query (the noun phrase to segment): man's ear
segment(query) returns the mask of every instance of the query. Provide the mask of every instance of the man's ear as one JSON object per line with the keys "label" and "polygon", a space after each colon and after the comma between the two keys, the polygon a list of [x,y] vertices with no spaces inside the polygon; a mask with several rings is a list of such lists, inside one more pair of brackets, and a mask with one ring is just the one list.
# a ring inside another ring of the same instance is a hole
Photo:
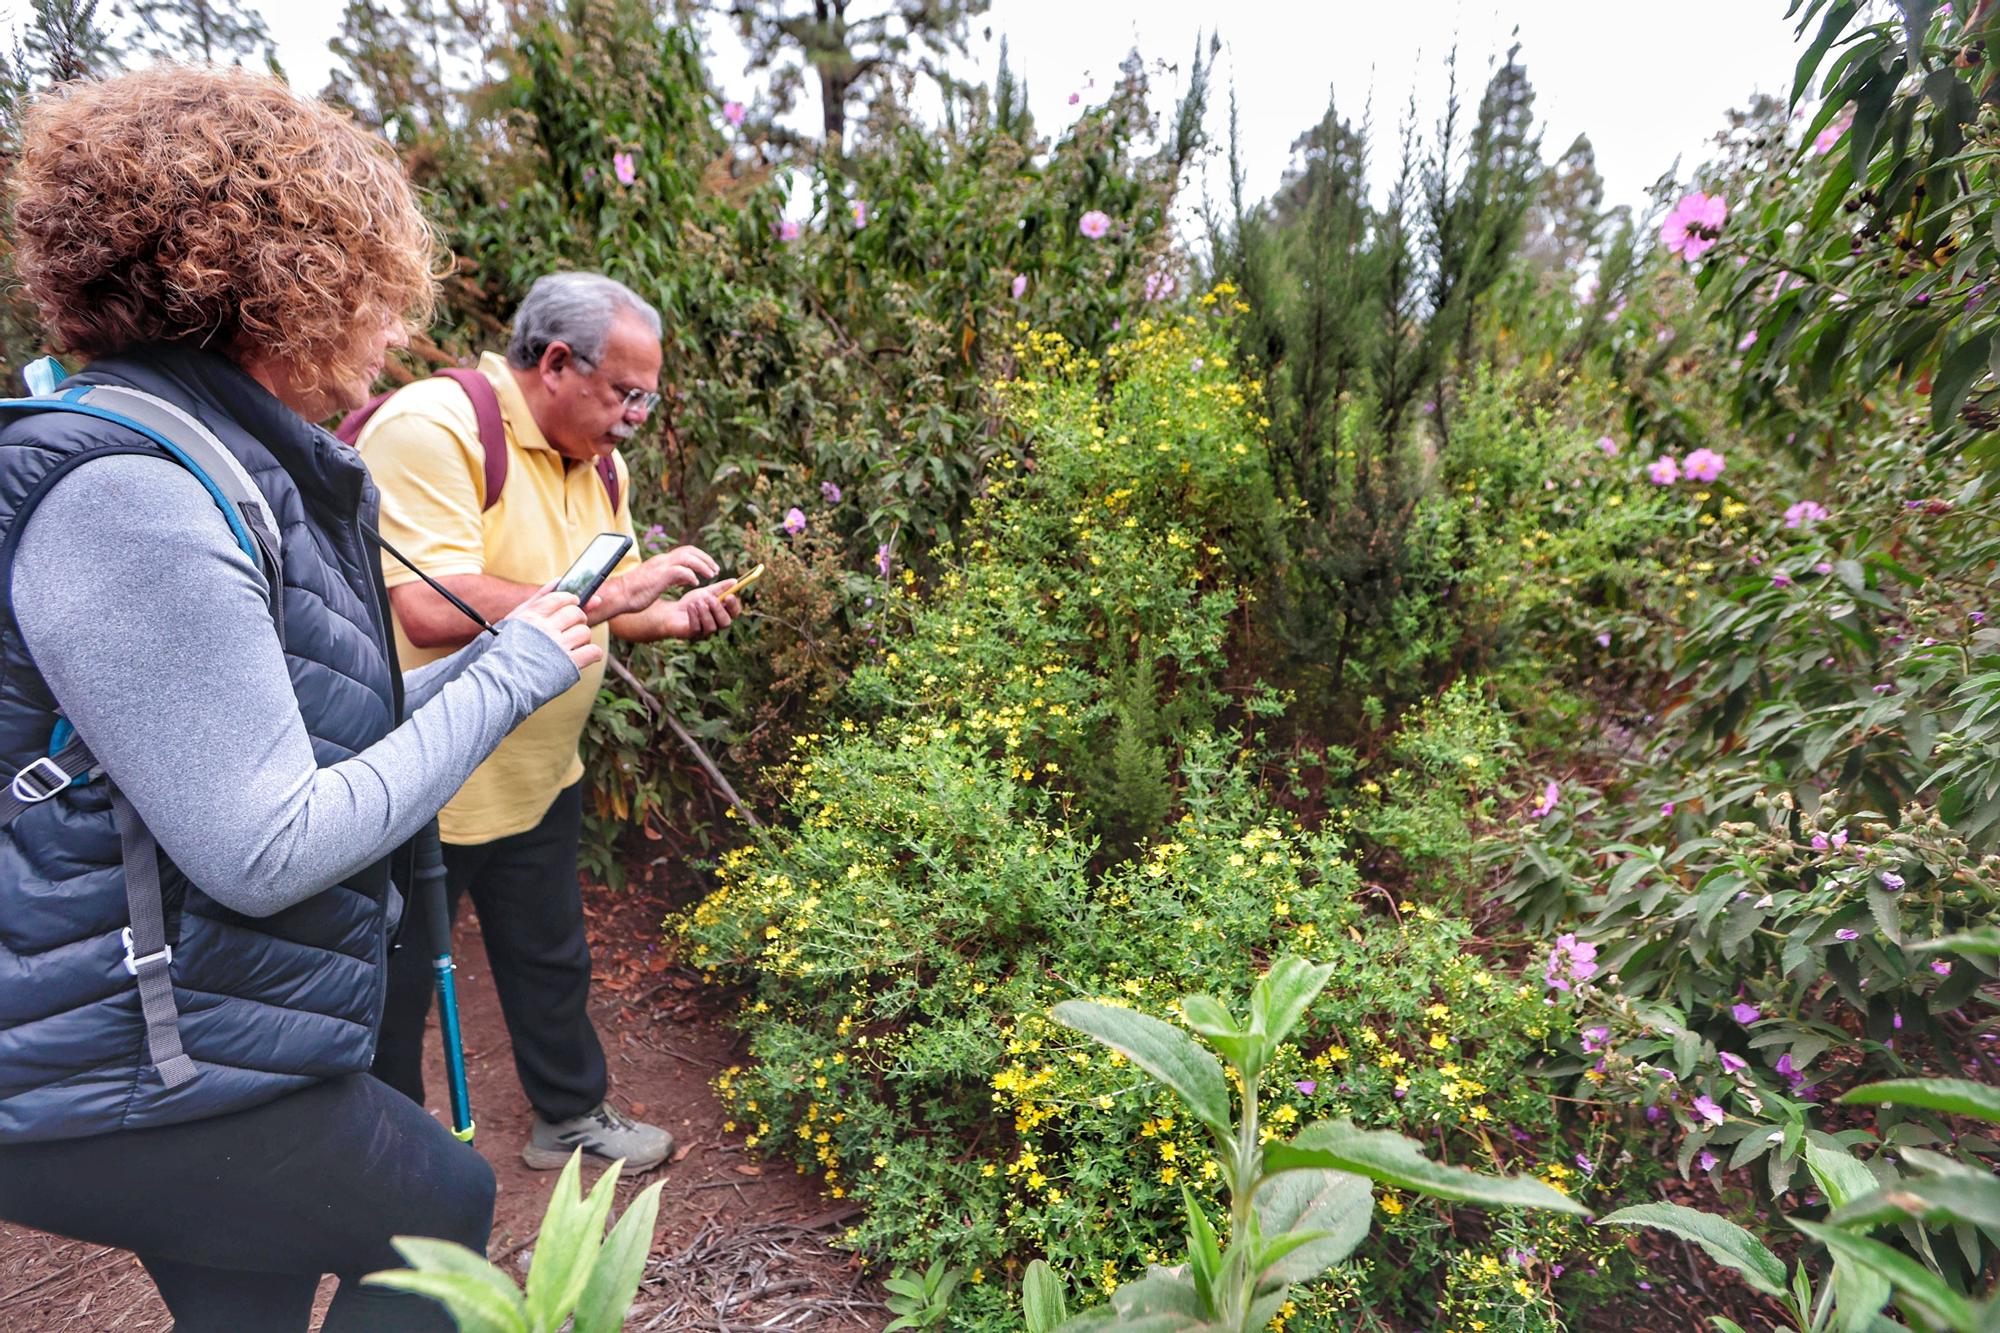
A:
{"label": "man's ear", "polygon": [[569,345],[560,341],[553,341],[545,349],[538,364],[539,371],[545,376],[552,376],[573,365],[576,359]]}

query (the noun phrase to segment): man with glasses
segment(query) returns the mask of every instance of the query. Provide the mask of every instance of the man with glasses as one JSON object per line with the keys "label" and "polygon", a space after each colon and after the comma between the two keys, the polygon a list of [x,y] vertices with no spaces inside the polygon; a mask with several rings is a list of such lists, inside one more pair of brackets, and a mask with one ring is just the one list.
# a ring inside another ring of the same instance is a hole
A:
{"label": "man with glasses", "polygon": [[[490,468],[474,399],[486,386],[443,378],[420,381],[397,392],[370,418],[356,442],[382,494],[381,531],[390,543],[489,620],[495,621],[559,576],[600,531],[632,533],[628,473],[618,452],[656,406],[662,361],[660,316],[624,285],[592,273],[559,273],[538,279],[516,313],[506,357],[485,353],[477,369],[497,399],[507,455],[497,495],[485,495]],[[578,876],[582,773],[578,744],[601,680],[602,664],[514,731],[445,806],[440,817],[450,904],[472,897],[533,1123],[522,1155],[531,1168],[558,1169],[576,1148],[639,1171],[661,1163],[674,1146],[666,1130],[632,1120],[609,1103],[604,1053],[587,1013],[590,961]],[[703,638],[726,627],[738,609],[709,554],[684,545],[645,560],[630,550],[587,609],[601,642]],[[432,994],[431,947],[422,912],[408,912],[394,957],[374,1074],[422,1104],[424,1028]],[[477,628],[447,600],[399,564],[384,560],[402,667],[408,669],[446,655],[471,640]]]}

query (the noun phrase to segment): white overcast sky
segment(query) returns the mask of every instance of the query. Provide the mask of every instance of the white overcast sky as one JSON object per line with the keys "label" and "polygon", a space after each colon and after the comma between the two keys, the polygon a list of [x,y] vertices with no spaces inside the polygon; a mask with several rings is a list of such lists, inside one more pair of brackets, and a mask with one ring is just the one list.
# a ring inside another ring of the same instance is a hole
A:
{"label": "white overcast sky", "polygon": [[[1068,95],[1080,91],[1086,103],[1103,95],[1128,49],[1180,64],[1183,78],[1197,33],[1219,29],[1223,44],[1208,124],[1218,145],[1226,138],[1228,91],[1235,87],[1250,191],[1268,194],[1286,165],[1292,140],[1322,115],[1331,88],[1349,115],[1372,106],[1379,177],[1392,163],[1397,125],[1414,93],[1420,126],[1428,131],[1442,105],[1446,56],[1456,42],[1465,100],[1474,105],[1490,66],[1515,39],[1536,92],[1547,158],[1560,153],[1580,131],[1590,134],[1607,187],[1607,204],[1644,205],[1646,188],[1680,158],[1683,176],[1702,156],[1730,107],[1744,104],[1753,91],[1786,93],[1797,54],[1782,0],[1677,0],[1670,13],[1632,0],[1240,0],[1225,6],[1188,0],[998,0],[974,28],[972,66],[990,78],[1002,35],[1008,40],[1011,64],[1027,79],[1037,125],[1048,134],[1076,117]],[[292,82],[310,92],[323,87],[332,58],[326,47],[342,7],[333,0],[261,0]],[[711,43],[710,69],[724,96],[753,102],[758,79],[744,72],[741,50],[725,29]],[[1208,186],[1219,193],[1226,185],[1219,160],[1209,165]],[[796,118],[816,127],[819,113],[809,97]],[[19,15],[26,0],[0,0],[0,14]]]}

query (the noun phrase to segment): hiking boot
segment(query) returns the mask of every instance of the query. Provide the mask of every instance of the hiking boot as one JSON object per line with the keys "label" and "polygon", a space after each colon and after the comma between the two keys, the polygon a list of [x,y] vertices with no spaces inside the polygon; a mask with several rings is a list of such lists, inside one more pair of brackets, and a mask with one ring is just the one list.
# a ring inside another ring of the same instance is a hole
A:
{"label": "hiking boot", "polygon": [[534,1114],[530,1141],[522,1150],[523,1161],[532,1169],[548,1170],[564,1168],[576,1148],[604,1163],[622,1159],[627,1173],[642,1172],[660,1164],[674,1148],[673,1138],[667,1130],[629,1118],[606,1101],[593,1111],[553,1124]]}

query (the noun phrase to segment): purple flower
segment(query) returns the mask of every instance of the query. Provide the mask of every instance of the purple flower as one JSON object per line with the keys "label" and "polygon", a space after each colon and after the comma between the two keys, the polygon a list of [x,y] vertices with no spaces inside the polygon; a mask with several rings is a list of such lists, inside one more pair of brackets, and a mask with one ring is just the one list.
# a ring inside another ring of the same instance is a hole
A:
{"label": "purple flower", "polygon": [[1646,467],[1647,476],[1653,484],[1660,486],[1673,485],[1680,477],[1680,465],[1671,455],[1662,455]]}
{"label": "purple flower", "polygon": [[878,546],[875,562],[881,576],[885,578],[889,576],[891,565],[891,553],[889,545],[883,544]]}
{"label": "purple flower", "polygon": [[842,499],[842,492],[840,487],[832,481],[823,481],[820,486],[823,501],[830,506],[839,504]]}
{"label": "purple flower", "polygon": [[1788,507],[1784,512],[1785,527],[1789,529],[1798,529],[1826,519],[1829,515],[1829,511],[1816,501],[1802,500]]}
{"label": "purple flower", "polygon": [[1550,778],[1545,785],[1540,803],[1529,811],[1529,818],[1540,820],[1554,811],[1560,796],[1560,786],[1556,780]]}
{"label": "purple flower", "polygon": [[1696,1157],[1696,1164],[1699,1170],[1706,1172],[1713,1171],[1719,1163],[1719,1159],[1710,1151],[1704,1150]]}
{"label": "purple flower", "polygon": [[1823,851],[1828,849],[1830,845],[1829,839],[1823,833],[1814,833],[1809,843],[1813,849]]}
{"label": "purple flower", "polygon": [[1661,808],[1661,814],[1664,816],[1673,816],[1675,809],[1675,802],[1669,801],[1663,804]]}
{"label": "purple flower", "polygon": [[1606,457],[1616,457],[1620,451],[1620,446],[1617,440],[1609,435],[1604,435],[1597,442],[1597,447]]}
{"label": "purple flower", "polygon": [[722,112],[725,119],[731,126],[741,126],[745,118],[746,108],[741,102],[733,101],[727,101],[723,104]]}
{"label": "purple flower", "polygon": [[1077,105],[1080,101],[1080,93],[1074,91],[1068,95],[1067,102],[1070,105]]}
{"label": "purple flower", "polygon": [[1722,454],[1707,448],[1701,448],[1690,452],[1682,462],[1683,473],[1691,481],[1714,482],[1725,469],[1725,460]]}
{"label": "purple flower", "polygon": [[1660,234],[1662,242],[1668,251],[1690,262],[1698,259],[1718,242],[1728,213],[1728,203],[1723,197],[1694,192],[1679,200],[1663,221]]}
{"label": "purple flower", "polygon": [[1748,351],[1758,342],[1758,332],[1753,329],[1744,335],[1737,343],[1736,349],[1739,353]]}
{"label": "purple flower", "polygon": [[1149,302],[1158,302],[1171,298],[1177,290],[1177,280],[1173,274],[1162,268],[1148,274],[1144,284],[1144,299]]}
{"label": "purple flower", "polygon": [[1833,571],[1832,563],[1823,561],[1815,564],[1814,569],[1815,573],[1823,576],[1830,575]]}
{"label": "purple flower", "polygon": [[1789,575],[1779,572],[1771,575],[1771,586],[1778,588],[1792,587],[1793,581]]}
{"label": "purple flower", "polygon": [[1848,833],[1844,830],[1840,830],[1832,834],[1830,840],[1831,846],[1836,849],[1844,847],[1848,841]]}
{"label": "purple flower", "polygon": [[1583,1053],[1594,1053],[1604,1048],[1609,1036],[1609,1027],[1600,1025],[1583,1029],[1581,1034]]}
{"label": "purple flower", "polygon": [[1657,1123],[1662,1117],[1664,1113],[1661,1107],[1657,1105],[1648,1105],[1644,1111],[1645,1119],[1650,1123]]}
{"label": "purple flower", "polygon": [[1012,296],[1017,300],[1023,297],[1027,290],[1029,281],[1026,274],[1017,274],[1013,279],[1011,285]]}
{"label": "purple flower", "polygon": [[1905,881],[1902,876],[1888,871],[1879,872],[1880,882],[1888,889],[1892,891],[1899,891],[1905,887]]}
{"label": "purple flower", "polygon": [[1703,1121],[1712,1126],[1720,1126],[1726,1117],[1722,1108],[1709,1095],[1703,1094],[1693,1099],[1692,1108]]}
{"label": "purple flower", "polygon": [[1730,1052],[1724,1051],[1718,1053],[1719,1061],[1726,1072],[1733,1074],[1742,1072],[1748,1068],[1748,1062]]}
{"label": "purple flower", "polygon": [[1967,616],[1971,624],[1978,625],[1983,625],[1987,615],[1982,611],[1973,611]]}
{"label": "purple flower", "polygon": [[853,223],[856,229],[865,228],[868,224],[870,213],[869,205],[865,201],[855,200],[850,202],[850,212]]}
{"label": "purple flower", "polygon": [[1111,223],[1109,216],[1102,211],[1093,209],[1083,214],[1079,222],[1079,230],[1084,237],[1095,240],[1103,238],[1109,231]]}
{"label": "purple flower", "polygon": [[783,521],[783,527],[791,535],[797,537],[805,532],[807,525],[807,520],[803,510],[797,507],[792,507],[787,512]]}
{"label": "purple flower", "polygon": [[1421,407],[1422,412],[1427,415],[1435,413],[1437,404],[1435,400],[1426,400]]}
{"label": "purple flower", "polygon": [[1294,1084],[1299,1093],[1310,1096],[1316,1091],[1317,1085],[1316,1080],[1300,1080]]}
{"label": "purple flower", "polygon": [[636,181],[636,166],[634,156],[631,152],[619,152],[614,154],[613,160],[614,172],[620,184],[631,185]]}
{"label": "purple flower", "polygon": [[1585,1155],[1580,1153],[1575,1155],[1574,1160],[1579,1170],[1587,1176],[1594,1172],[1594,1163]]}
{"label": "purple flower", "polygon": [[1839,941],[1847,942],[1859,939],[1859,932],[1849,928],[1841,928],[1836,930],[1835,937]]}
{"label": "purple flower", "polygon": [[1596,641],[1600,647],[1609,648],[1613,639],[1609,632],[1600,632],[1596,637]]}
{"label": "purple flower", "polygon": [[1738,1023],[1746,1026],[1756,1022],[1761,1018],[1761,1011],[1755,1006],[1745,1002],[1738,1002],[1731,1006],[1730,1012],[1733,1019]]}
{"label": "purple flower", "polygon": [[1888,694],[1892,692],[1894,688],[1893,683],[1880,683],[1871,687],[1873,693],[1879,696]]}
{"label": "purple flower", "polygon": [[1545,972],[1545,984],[1550,988],[1567,992],[1573,984],[1587,981],[1598,969],[1595,960],[1598,951],[1595,944],[1585,941],[1579,941],[1573,933],[1566,933],[1558,937],[1547,961]]}
{"label": "purple flower", "polygon": [[1942,976],[1949,976],[1952,970],[1952,964],[1948,961],[1941,960],[1930,963],[1931,970],[1937,975]]}
{"label": "purple flower", "polygon": [[799,239],[802,233],[801,225],[797,220],[786,219],[777,224],[776,232],[780,241],[789,242]]}

